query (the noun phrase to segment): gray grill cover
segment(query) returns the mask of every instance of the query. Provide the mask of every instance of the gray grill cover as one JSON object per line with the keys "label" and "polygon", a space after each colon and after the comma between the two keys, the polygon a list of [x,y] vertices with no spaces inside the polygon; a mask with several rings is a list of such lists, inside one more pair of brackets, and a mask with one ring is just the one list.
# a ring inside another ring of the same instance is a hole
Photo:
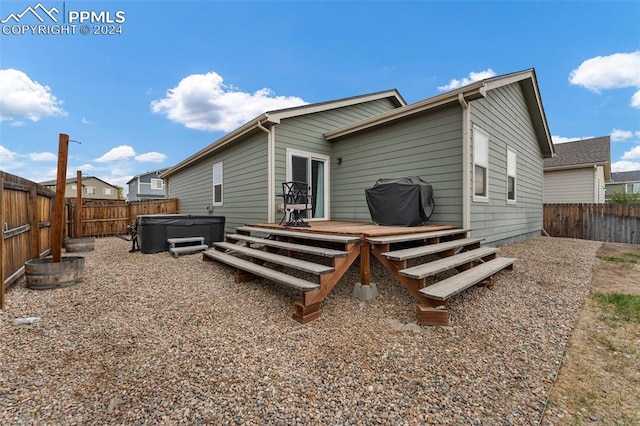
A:
{"label": "gray grill cover", "polygon": [[415,177],[407,177],[384,179],[379,179],[372,188],[365,190],[367,203],[373,222],[379,225],[402,226],[420,226],[427,222],[433,212],[435,205],[433,198],[433,190],[431,185],[420,178]]}

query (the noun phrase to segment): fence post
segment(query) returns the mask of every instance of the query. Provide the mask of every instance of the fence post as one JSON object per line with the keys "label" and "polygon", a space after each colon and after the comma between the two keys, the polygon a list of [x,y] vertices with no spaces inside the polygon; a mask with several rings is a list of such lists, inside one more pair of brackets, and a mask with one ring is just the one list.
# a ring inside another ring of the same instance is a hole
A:
{"label": "fence post", "polygon": [[34,185],[29,188],[28,199],[28,218],[30,226],[29,259],[35,259],[40,257],[40,250],[39,243],[40,239],[39,230],[39,224],[37,196],[37,187]]}
{"label": "fence post", "polygon": [[4,263],[5,259],[4,248],[4,217],[5,213],[4,198],[4,179],[0,176],[0,243],[0,306],[0,310],[4,310],[5,300],[5,267]]}

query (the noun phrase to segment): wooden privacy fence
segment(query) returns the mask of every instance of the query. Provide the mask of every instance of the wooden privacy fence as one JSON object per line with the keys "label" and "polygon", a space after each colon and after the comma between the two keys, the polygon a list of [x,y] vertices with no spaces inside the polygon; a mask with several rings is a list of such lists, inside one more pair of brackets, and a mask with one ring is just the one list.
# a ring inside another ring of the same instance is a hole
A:
{"label": "wooden privacy fence", "polygon": [[552,237],[563,237],[632,244],[640,244],[640,205],[636,204],[544,204],[544,229]]}
{"label": "wooden privacy fence", "polygon": [[0,285],[0,309],[4,309],[4,302],[5,288],[23,275],[25,261],[47,255],[51,249],[51,226],[54,192],[40,185],[22,178],[0,171],[0,224],[2,228],[2,238],[0,238]]}
{"label": "wooden privacy fence", "polygon": [[[157,214],[175,214],[179,212],[179,199],[173,199],[127,202],[123,200],[102,200],[82,199],[82,237],[101,237],[127,233],[126,226],[134,223],[135,219],[138,215]],[[76,223],[77,199],[70,197],[67,201],[69,208],[67,226],[68,235],[79,237],[76,233]]]}

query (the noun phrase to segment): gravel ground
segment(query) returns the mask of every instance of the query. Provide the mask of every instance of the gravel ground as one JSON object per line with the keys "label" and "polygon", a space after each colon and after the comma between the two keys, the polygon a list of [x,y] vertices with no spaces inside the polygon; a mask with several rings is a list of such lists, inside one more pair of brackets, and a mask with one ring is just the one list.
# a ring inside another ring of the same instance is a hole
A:
{"label": "gravel ground", "polygon": [[[115,238],[97,239],[95,251],[86,253],[84,280],[77,285],[57,290],[31,291],[19,283],[8,290],[6,310],[0,313],[0,424],[304,424],[538,424],[581,303],[587,292],[599,242],[551,238],[539,238],[502,247],[501,255],[519,258],[514,270],[499,273],[492,290],[476,286],[451,300],[452,327],[421,327],[415,323],[415,300],[373,259],[372,279],[377,282],[380,295],[374,300],[362,303],[351,297],[352,284],[360,277],[354,265],[324,302],[321,318],[303,326],[291,318],[292,303],[300,297],[297,292],[271,282],[233,283],[233,270],[193,254],[174,258],[167,254],[128,254],[129,243]],[[13,319],[32,316],[41,318],[31,325],[13,325]]]}

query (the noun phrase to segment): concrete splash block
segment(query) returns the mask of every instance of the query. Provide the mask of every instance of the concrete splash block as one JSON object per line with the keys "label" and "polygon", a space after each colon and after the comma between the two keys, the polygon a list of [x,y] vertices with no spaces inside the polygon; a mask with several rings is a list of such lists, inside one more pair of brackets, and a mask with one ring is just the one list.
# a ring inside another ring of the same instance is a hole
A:
{"label": "concrete splash block", "polygon": [[371,283],[368,285],[364,285],[358,282],[354,286],[352,293],[352,296],[357,299],[362,301],[366,301],[371,300],[378,296],[378,292],[377,287],[375,283]]}

